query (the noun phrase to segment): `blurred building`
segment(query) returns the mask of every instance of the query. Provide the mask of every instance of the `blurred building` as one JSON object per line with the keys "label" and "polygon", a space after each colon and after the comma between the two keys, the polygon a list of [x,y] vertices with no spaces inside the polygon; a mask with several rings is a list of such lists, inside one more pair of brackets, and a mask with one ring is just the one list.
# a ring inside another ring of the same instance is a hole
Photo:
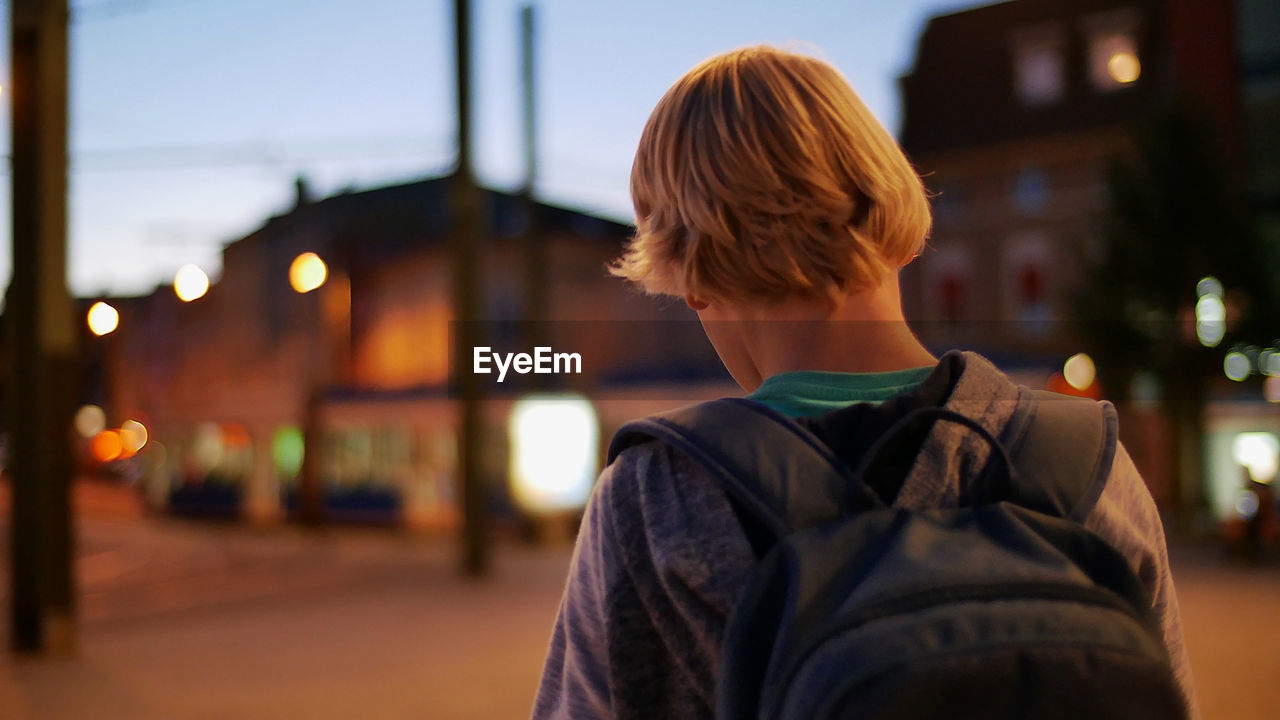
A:
{"label": "blurred building", "polygon": [[[167,286],[145,297],[111,299],[120,312],[119,328],[98,342],[100,385],[113,428],[126,419],[139,420],[151,434],[147,449],[128,461],[154,504],[178,512],[279,520],[295,509],[303,452],[319,452],[326,511],[333,520],[400,522],[419,527],[445,527],[454,523],[455,403],[450,399],[451,233],[448,178],[441,178],[311,200],[300,180],[296,206],[224,249],[222,274],[203,296],[185,303]],[[684,397],[697,398],[723,390],[727,379],[692,315],[682,306],[658,307],[605,272],[633,229],[608,220],[494,191],[482,191],[487,241],[483,247],[481,336],[496,349],[527,350],[525,237],[536,212],[538,241],[546,248],[547,342],[586,355],[581,375],[551,378],[544,389],[576,392],[590,407],[596,445],[624,420]],[[511,411],[532,385],[515,377],[501,386],[491,383],[483,409],[488,432],[486,476],[499,506],[507,507]],[[593,478],[600,449],[592,445],[589,472]],[[304,437],[323,437],[320,447],[305,447]]]}
{"label": "blurred building", "polygon": [[1280,231],[1280,4],[1270,0],[1236,0],[1239,44],[1239,63],[1244,142],[1248,150],[1245,160],[1248,183],[1255,205],[1262,210],[1274,233]]}
{"label": "blurred building", "polygon": [[1158,100],[1180,89],[1195,94],[1216,110],[1226,144],[1238,152],[1240,119],[1231,4],[1201,0],[1016,0],[931,19],[920,41],[913,70],[901,80],[904,112],[901,142],[936,197],[932,247],[904,277],[907,311],[943,342],[956,333],[998,355],[1013,354],[1028,360],[1051,359],[1073,351],[1064,309],[1069,291],[1076,286],[1082,257],[1099,236],[1105,205],[1106,164],[1123,149],[1131,122]]}
{"label": "blurred building", "polygon": [[[936,348],[960,344],[983,352],[1025,376],[1053,384],[1066,359],[1081,349],[1067,317],[1071,294],[1080,286],[1085,258],[1100,247],[1106,202],[1107,163],[1126,149],[1127,135],[1138,116],[1173,96],[1191,98],[1211,113],[1230,163],[1249,178],[1259,205],[1275,205],[1280,187],[1280,163],[1275,132],[1280,93],[1280,10],[1268,0],[1015,0],[932,18],[921,36],[911,71],[900,80],[904,107],[900,141],[934,195],[934,229],[929,249],[903,273],[904,306],[926,343]],[[1165,442],[1158,418],[1135,411],[1124,423],[1125,440],[1161,504],[1172,498]],[[1253,419],[1229,425],[1280,432],[1273,408],[1258,399],[1245,409],[1228,408],[1225,415]],[[1239,488],[1239,469],[1210,442],[1212,467],[1229,466],[1231,478],[1219,478],[1224,487]],[[1230,512],[1230,501],[1218,499],[1217,512]]]}

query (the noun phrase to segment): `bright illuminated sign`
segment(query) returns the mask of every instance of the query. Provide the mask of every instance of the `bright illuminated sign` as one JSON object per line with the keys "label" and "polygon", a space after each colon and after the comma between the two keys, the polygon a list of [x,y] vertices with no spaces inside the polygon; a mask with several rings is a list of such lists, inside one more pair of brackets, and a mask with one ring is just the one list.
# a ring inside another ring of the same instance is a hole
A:
{"label": "bright illuminated sign", "polygon": [[599,428],[594,408],[587,398],[576,395],[540,395],[523,398],[514,405],[508,423],[510,443],[510,478],[513,497],[518,505],[527,512],[541,513],[576,509],[585,505],[597,472]]}

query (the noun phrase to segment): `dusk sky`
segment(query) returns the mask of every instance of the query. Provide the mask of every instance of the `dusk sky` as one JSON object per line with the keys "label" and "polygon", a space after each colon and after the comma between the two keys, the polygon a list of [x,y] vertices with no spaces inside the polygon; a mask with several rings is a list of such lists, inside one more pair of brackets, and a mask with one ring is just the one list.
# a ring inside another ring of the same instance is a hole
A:
{"label": "dusk sky", "polygon": [[[447,172],[454,154],[452,3],[448,0],[72,0],[71,61],[70,288],[77,295],[146,293],[189,261],[218,277],[220,249],[289,207],[297,174],[307,177],[317,195],[404,181]],[[897,78],[910,68],[916,40],[928,16],[984,4],[973,0],[864,0],[792,2],[546,0],[535,4],[537,17],[539,195],[549,202],[630,221],[627,181],[632,154],[647,115],[666,88],[688,68],[716,52],[763,42],[814,53],[836,64],[888,130],[896,133],[899,117]],[[501,189],[517,188],[523,175],[518,53],[519,0],[479,0],[473,3],[477,171],[482,183]],[[8,152],[8,88],[0,97],[0,135]],[[9,191],[6,173],[0,208],[4,237],[9,235]],[[7,243],[0,260],[0,280],[11,274]],[[0,42],[8,65],[7,28]]]}

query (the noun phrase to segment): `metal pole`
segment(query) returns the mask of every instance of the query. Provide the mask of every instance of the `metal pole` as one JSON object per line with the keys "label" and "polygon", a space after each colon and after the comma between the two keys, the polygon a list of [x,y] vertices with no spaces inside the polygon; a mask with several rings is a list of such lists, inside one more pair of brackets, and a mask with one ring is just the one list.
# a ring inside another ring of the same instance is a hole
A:
{"label": "metal pole", "polygon": [[66,286],[67,50],[67,0],[11,0],[12,214],[13,275],[6,299],[8,373],[8,472],[12,486],[11,539],[11,644],[16,653],[69,652],[74,646],[74,602],[71,567],[72,543],[69,491],[72,467],[69,438],[77,385],[77,338],[75,310]]}
{"label": "metal pole", "polygon": [[[534,8],[530,4],[521,8],[521,36],[522,58],[521,68],[523,97],[523,132],[526,175],[522,195],[525,203],[527,222],[524,239],[526,304],[525,316],[529,337],[530,347],[549,346],[548,327],[548,272],[547,249],[541,231],[539,206],[534,196],[534,189],[537,177],[535,49],[534,24]],[[544,389],[546,376],[534,374],[535,389]]]}
{"label": "metal pole", "polygon": [[458,433],[458,476],[461,482],[463,510],[462,519],[463,569],[468,576],[478,577],[487,574],[489,567],[489,548],[487,526],[487,487],[479,462],[482,445],[481,393],[477,378],[468,371],[472,350],[478,338],[477,313],[479,290],[480,196],[473,177],[471,149],[470,17],[468,0],[455,0],[456,93],[458,125],[458,164],[451,183],[452,222],[454,366],[459,402]]}
{"label": "metal pole", "polygon": [[297,510],[300,524],[310,529],[321,529],[325,523],[325,491],[322,477],[325,448],[321,411],[323,404],[323,383],[316,368],[319,352],[313,347],[308,360],[310,369],[303,410],[303,459],[298,478]]}
{"label": "metal pole", "polygon": [[535,98],[534,31],[534,9],[531,4],[521,7],[521,69],[523,100],[523,132],[526,176],[524,190],[525,194],[531,194],[536,177],[536,169],[537,163],[535,133]]}

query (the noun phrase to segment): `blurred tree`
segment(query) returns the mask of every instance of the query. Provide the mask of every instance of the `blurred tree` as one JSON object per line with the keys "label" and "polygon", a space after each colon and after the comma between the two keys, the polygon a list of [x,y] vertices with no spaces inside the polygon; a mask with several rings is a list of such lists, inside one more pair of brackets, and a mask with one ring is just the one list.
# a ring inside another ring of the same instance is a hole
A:
{"label": "blurred tree", "polygon": [[[1154,380],[1169,424],[1175,499],[1182,523],[1190,521],[1203,500],[1203,416],[1209,383],[1222,375],[1223,357],[1234,345],[1272,341],[1280,288],[1273,239],[1266,238],[1249,210],[1230,161],[1215,134],[1209,116],[1184,103],[1172,103],[1153,112],[1134,127],[1127,152],[1113,160],[1108,175],[1108,206],[1102,242],[1085,250],[1085,277],[1074,307],[1084,343],[1097,362],[1100,381],[1116,402],[1124,402],[1136,376],[1146,372]],[[1215,347],[1205,347],[1197,338],[1195,310],[1199,280],[1212,276],[1221,282],[1227,312],[1226,335]]]}

